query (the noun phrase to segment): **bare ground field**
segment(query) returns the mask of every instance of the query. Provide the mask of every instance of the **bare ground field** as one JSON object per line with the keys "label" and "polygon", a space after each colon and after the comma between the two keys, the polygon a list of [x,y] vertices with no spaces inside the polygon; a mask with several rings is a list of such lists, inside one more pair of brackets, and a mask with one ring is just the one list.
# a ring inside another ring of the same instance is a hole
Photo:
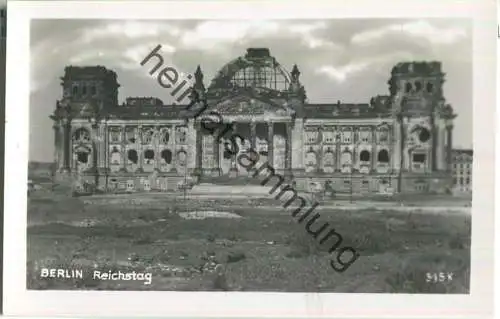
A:
{"label": "bare ground field", "polygon": [[[470,270],[470,241],[471,215],[452,211],[436,214],[420,214],[388,207],[377,214],[370,208],[345,211],[341,207],[321,210],[321,220],[327,221],[344,237],[343,246],[350,245],[361,255],[344,273],[335,272],[328,264],[332,256],[306,232],[303,225],[297,223],[279,201],[251,199],[180,199],[169,196],[144,196],[140,194],[128,195],[72,198],[51,193],[39,193],[28,197],[28,241],[27,288],[63,290],[81,289],[104,290],[244,291],[395,293],[468,293]],[[136,281],[105,281],[93,280],[91,273],[95,270],[147,271],[153,274],[151,285]],[[84,269],[84,279],[67,279],[41,278],[39,270],[44,267],[53,268]],[[178,212],[217,210],[237,214],[242,218],[209,218],[201,220],[180,218]],[[437,283],[426,282],[426,273],[454,272],[453,280]]]}

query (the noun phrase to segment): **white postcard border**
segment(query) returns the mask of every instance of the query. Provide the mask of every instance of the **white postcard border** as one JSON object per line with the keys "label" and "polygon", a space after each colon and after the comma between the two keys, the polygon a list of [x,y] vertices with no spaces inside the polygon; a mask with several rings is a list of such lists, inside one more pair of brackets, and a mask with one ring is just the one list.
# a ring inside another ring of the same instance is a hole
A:
{"label": "white postcard border", "polygon": [[[5,315],[143,316],[210,317],[305,317],[338,317],[437,316],[477,316],[489,314],[492,308],[493,250],[494,151],[495,77],[496,56],[495,52],[496,28],[495,1],[455,1],[451,0],[429,1],[388,0],[380,1],[308,1],[240,1],[236,2],[220,1],[168,1],[162,2],[46,1],[11,1],[8,5],[5,171],[4,310]],[[26,291],[26,192],[29,128],[30,45],[29,41],[30,19],[38,18],[147,19],[242,19],[257,18],[262,19],[377,17],[395,18],[400,17],[469,17],[474,19],[473,103],[480,111],[474,112],[473,123],[474,162],[473,167],[474,190],[473,195],[471,295],[437,295],[305,293],[199,292]]]}

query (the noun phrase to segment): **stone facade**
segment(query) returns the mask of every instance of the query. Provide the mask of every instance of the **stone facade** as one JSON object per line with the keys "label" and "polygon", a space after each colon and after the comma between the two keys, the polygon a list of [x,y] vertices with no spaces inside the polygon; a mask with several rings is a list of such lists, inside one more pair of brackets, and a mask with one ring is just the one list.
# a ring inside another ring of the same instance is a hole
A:
{"label": "stone facade", "polygon": [[454,149],[452,155],[453,186],[453,190],[458,193],[472,193],[472,178],[473,154],[473,150],[469,149]]}
{"label": "stone facade", "polygon": [[55,159],[60,175],[70,176],[107,190],[125,190],[164,191],[177,190],[185,183],[222,176],[234,177],[250,175],[224,147],[229,137],[220,132],[218,136],[205,131],[200,124],[204,117],[218,114],[224,123],[232,123],[232,134],[237,133],[244,138],[238,141],[240,153],[252,148],[259,153],[261,162],[268,162],[282,175],[295,180],[296,189],[308,190],[322,188],[326,183],[338,192],[374,193],[391,191],[412,193],[445,192],[451,188],[451,161],[454,112],[450,105],[446,104],[442,92],[444,77],[440,62],[411,62],[399,63],[393,68],[389,82],[389,94],[373,97],[367,104],[349,104],[338,101],[331,104],[312,104],[307,102],[306,90],[300,82],[300,73],[296,65],[290,73],[280,65],[267,49],[249,49],[246,55],[238,58],[225,65],[207,88],[203,85],[203,74],[199,66],[195,74],[196,81],[192,88],[209,105],[201,114],[195,112],[200,105],[165,105],[161,100],[152,97],[127,98],[125,104],[118,104],[118,85],[115,72],[102,67],[67,67],[62,78],[63,97],[57,104],[53,115],[55,139]]}

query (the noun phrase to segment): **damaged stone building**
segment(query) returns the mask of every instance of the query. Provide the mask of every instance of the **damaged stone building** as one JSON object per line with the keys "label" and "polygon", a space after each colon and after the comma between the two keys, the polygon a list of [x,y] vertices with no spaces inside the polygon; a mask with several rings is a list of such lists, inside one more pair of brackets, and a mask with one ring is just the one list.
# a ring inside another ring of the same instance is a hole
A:
{"label": "damaged stone building", "polygon": [[[389,75],[388,94],[367,98],[368,103],[356,104],[335,101],[325,104],[308,103],[305,87],[301,84],[299,67],[295,65],[288,71],[264,48],[254,48],[224,65],[206,88],[200,66],[195,70],[193,87],[207,102],[208,108],[205,112],[218,112],[225,123],[233,123],[233,131],[246,138],[241,142],[240,153],[252,148],[259,153],[261,162],[267,162],[280,174],[293,181],[299,191],[327,184],[337,192],[385,192],[389,190],[412,193],[448,192],[452,182],[451,166],[454,111],[443,96],[444,75],[440,62],[405,62],[395,65]],[[222,177],[238,179],[248,177],[248,173],[224,147],[228,137],[224,136],[220,139],[202,129],[200,116],[194,118],[186,105],[166,105],[157,97],[130,97],[120,104],[118,100],[119,85],[116,73],[102,66],[67,66],[62,81],[63,96],[57,103],[53,116],[56,152],[55,157],[59,177],[82,180],[104,190],[143,191],[175,191],[185,182],[215,181]],[[150,70],[158,61],[152,61],[144,66]]]}

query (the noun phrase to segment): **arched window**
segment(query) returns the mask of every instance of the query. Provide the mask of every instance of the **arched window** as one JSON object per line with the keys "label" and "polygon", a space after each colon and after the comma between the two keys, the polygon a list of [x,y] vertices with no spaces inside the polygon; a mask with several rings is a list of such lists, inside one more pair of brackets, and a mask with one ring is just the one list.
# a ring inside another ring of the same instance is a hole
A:
{"label": "arched window", "polygon": [[82,87],[82,95],[86,95],[87,93],[87,88],[84,84]]}
{"label": "arched window", "polygon": [[388,163],[389,161],[389,154],[387,150],[383,149],[384,150],[380,150],[377,157],[378,162],[384,163]]}
{"label": "arched window", "polygon": [[360,156],[360,161],[370,161],[370,152],[366,150],[362,150],[364,151],[361,151]]}
{"label": "arched window", "polygon": [[427,92],[432,93],[434,89],[433,84],[431,83],[427,83],[426,87],[427,91]]}
{"label": "arched window", "polygon": [[126,140],[130,143],[132,144],[136,143],[136,129],[133,127],[127,127],[125,132],[126,136]]}
{"label": "arched window", "polygon": [[162,143],[164,144],[168,144],[170,136],[168,130],[165,130],[162,135]]}
{"label": "arched window", "polygon": [[111,143],[119,143],[121,140],[121,132],[117,129],[114,129],[110,130],[110,139]]}
{"label": "arched window", "polygon": [[317,164],[316,152],[310,151],[306,154],[306,165],[309,166],[316,166]]}
{"label": "arched window", "polygon": [[324,153],[323,160],[325,166],[334,166],[334,153],[332,151],[328,150]]}
{"label": "arched window", "polygon": [[411,92],[412,88],[412,84],[410,83],[406,83],[405,88],[405,92],[407,93]]}
{"label": "arched window", "polygon": [[73,135],[73,139],[74,143],[89,143],[90,141],[90,134],[88,130],[84,128],[80,128],[76,130]]}
{"label": "arched window", "polygon": [[119,165],[121,161],[121,155],[117,148],[115,147],[114,147],[111,153],[110,160],[112,165]]}
{"label": "arched window", "polygon": [[143,143],[146,144],[151,144],[154,135],[154,131],[151,129],[147,129],[144,131],[143,138]]}
{"label": "arched window", "polygon": [[73,95],[77,95],[78,93],[78,87],[77,85],[73,85],[72,89],[72,93]]}
{"label": "arched window", "polygon": [[416,92],[420,92],[422,89],[422,83],[420,81],[416,81],[418,82],[415,82],[415,90]]}
{"label": "arched window", "polygon": [[428,141],[431,137],[430,131],[425,128],[421,128],[418,137],[419,135],[419,138],[420,142],[424,143]]}
{"label": "arched window", "polygon": [[150,160],[153,159],[154,159],[154,151],[152,150],[146,150],[144,154],[145,158]]}
{"label": "arched window", "polygon": [[88,159],[89,155],[88,152],[83,152],[79,151],[81,152],[77,152],[77,158],[78,162],[86,164],[88,163]]}
{"label": "arched window", "polygon": [[96,86],[94,85],[93,85],[90,87],[91,91],[91,95],[94,96],[97,94]]}
{"label": "arched window", "polygon": [[352,156],[350,152],[346,151],[342,153],[341,157],[341,161],[342,165],[351,165],[352,163]]}
{"label": "arched window", "polygon": [[389,137],[389,133],[387,129],[385,128],[383,128],[379,133],[379,142],[387,142]]}
{"label": "arched window", "polygon": [[166,164],[171,164],[172,158],[172,152],[170,150],[166,149],[164,150],[162,150],[161,155],[160,153],[162,159],[163,159]]}
{"label": "arched window", "polygon": [[128,150],[127,155],[128,160],[132,162],[134,163],[132,164],[137,164],[138,160],[138,155],[136,150],[130,149],[132,150]]}
{"label": "arched window", "polygon": [[183,166],[187,165],[186,164],[187,155],[185,151],[183,150],[182,150],[177,153],[177,157],[180,165]]}

